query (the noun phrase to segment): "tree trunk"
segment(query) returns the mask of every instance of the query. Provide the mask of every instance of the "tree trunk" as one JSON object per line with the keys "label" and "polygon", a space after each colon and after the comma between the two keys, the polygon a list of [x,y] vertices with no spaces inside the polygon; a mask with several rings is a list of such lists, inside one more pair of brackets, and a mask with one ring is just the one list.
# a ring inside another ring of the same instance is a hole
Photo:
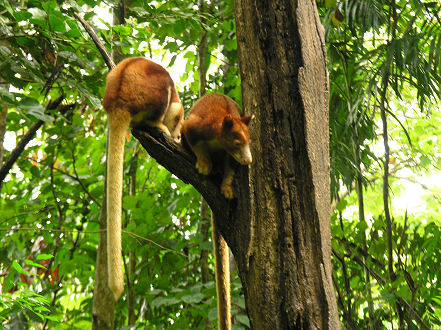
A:
{"label": "tree trunk", "polygon": [[214,214],[215,224],[234,254],[243,286],[248,315],[253,329],[339,329],[339,324],[335,296],[332,284],[330,219],[328,98],[329,88],[327,77],[324,32],[318,16],[314,0],[241,0],[236,2],[236,23],[244,108],[248,114],[254,114],[256,118],[250,126],[254,162],[248,167],[237,165],[234,187],[238,199],[226,200],[219,192],[219,176],[213,175],[207,177],[199,174],[195,168],[195,157],[154,129],[146,128],[148,134],[134,129],[133,134],[158,162],[185,182],[192,184],[205,198]]}
{"label": "tree trunk", "polygon": [[320,22],[314,0],[241,0],[235,2],[239,60],[242,79],[243,102],[246,113],[255,115],[256,121],[250,125],[254,160],[248,176],[242,170],[241,187],[249,187],[249,193],[241,192],[239,203],[250,207],[242,209],[243,217],[238,229],[229,232],[222,230],[223,225],[217,224],[230,246],[236,258],[244,289],[248,314],[253,328],[260,329],[287,329],[304,328],[337,329],[339,325],[335,298],[332,283],[330,219],[328,98],[329,88],[327,77],[324,32]]}
{"label": "tree trunk", "polygon": [[[6,132],[7,117],[8,111],[8,104],[5,102],[0,102],[0,167],[2,166],[3,162],[3,158],[4,140]],[[5,85],[5,89],[9,91],[9,84],[5,84],[2,80],[1,83]]]}
{"label": "tree trunk", "polygon": [[107,234],[106,230],[107,226],[106,221],[107,215],[106,208],[107,210],[106,185],[104,183],[104,188],[103,201],[100,213],[99,222],[100,233],[97,254],[95,281],[93,304],[92,329],[101,330],[114,329],[114,315],[115,301],[113,295],[108,285],[107,258]]}
{"label": "tree trunk", "polygon": [[[107,167],[106,169],[106,177],[104,181],[104,189],[102,206],[100,212],[99,223],[100,229],[99,242],[97,250],[97,255],[95,279],[95,284],[93,302],[93,316],[92,329],[96,330],[107,329],[114,329],[114,314],[116,303],[113,294],[110,289],[108,283],[108,271],[107,248],[107,184]],[[125,9],[123,3],[121,1],[114,12],[113,21],[114,25],[124,24],[124,19]],[[112,58],[117,63],[122,60],[122,55],[120,48],[114,48],[112,52]],[[106,149],[106,159],[108,159],[108,146]]]}
{"label": "tree trunk", "polygon": [[[129,262],[126,271],[128,271],[127,282],[127,294],[128,316],[128,324],[133,326],[136,322],[137,316],[135,310],[135,290],[134,286],[136,274],[136,251],[133,249],[129,251]],[[138,159],[139,155],[137,152],[131,160],[130,172],[130,177],[129,196],[135,196],[137,192],[137,177]],[[132,215],[130,215],[129,220],[129,224],[133,223]],[[138,150],[139,146],[139,142],[137,142],[134,150]]]}

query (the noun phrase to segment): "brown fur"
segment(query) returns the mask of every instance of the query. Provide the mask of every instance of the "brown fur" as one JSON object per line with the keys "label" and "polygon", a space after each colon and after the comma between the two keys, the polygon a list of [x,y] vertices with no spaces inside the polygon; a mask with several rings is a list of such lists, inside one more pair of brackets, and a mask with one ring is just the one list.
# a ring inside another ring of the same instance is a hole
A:
{"label": "brown fur", "polygon": [[[241,117],[241,109],[232,99],[224,95],[214,93],[206,95],[196,102],[183,124],[182,130],[185,140],[197,158],[196,167],[200,173],[207,175],[211,172],[214,160],[220,161],[214,155],[219,153],[222,155],[220,160],[224,162],[224,171],[221,186],[221,192],[225,197],[230,199],[234,197],[233,185],[234,171],[231,165],[231,157],[243,165],[251,164],[252,159],[249,147],[251,142],[248,129],[252,116],[246,117]],[[231,330],[230,282],[229,273],[229,252],[227,244],[216,228],[214,218],[212,218],[213,241],[216,263],[216,275],[218,306],[218,325],[220,330]]]}
{"label": "brown fur", "polygon": [[[183,124],[182,131],[189,146],[196,156],[197,160],[196,166],[201,174],[208,175],[211,171],[213,165],[212,160],[213,154],[220,150],[226,151],[230,155],[238,162],[243,165],[251,164],[252,159],[249,147],[251,142],[248,127],[252,116],[244,117],[240,116],[241,111],[239,106],[230,98],[224,95],[214,93],[206,95],[196,102]],[[226,198],[233,198],[234,195],[232,185],[234,173],[230,164],[230,157],[225,157],[224,174],[221,190]]]}
{"label": "brown fur", "polygon": [[109,130],[108,139],[107,186],[107,232],[109,285],[117,301],[123,291],[124,281],[121,260],[121,225],[123,166],[125,138],[129,126],[141,128],[145,126],[157,127],[176,140],[180,139],[180,131],[184,112],[173,82],[168,72],[161,66],[149,60],[142,58],[131,58],[123,61],[114,68],[108,75],[103,105],[108,115]]}

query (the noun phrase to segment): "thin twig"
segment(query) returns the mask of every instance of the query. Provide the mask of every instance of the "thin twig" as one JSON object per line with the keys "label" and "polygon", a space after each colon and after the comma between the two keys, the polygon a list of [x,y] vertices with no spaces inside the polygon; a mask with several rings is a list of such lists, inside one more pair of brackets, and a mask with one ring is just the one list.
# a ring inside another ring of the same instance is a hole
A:
{"label": "thin twig", "polygon": [[46,212],[56,207],[54,206],[46,206],[42,208],[41,208],[36,211],[32,211],[19,213],[7,218],[3,219],[0,223],[1,224],[2,224],[12,219],[22,217],[20,216],[35,215],[43,213],[41,212]]}
{"label": "thin twig", "polygon": [[182,256],[186,258],[188,257],[183,253],[179,251],[168,248],[161,245],[152,240],[134,233],[126,231],[127,230],[122,230],[122,232],[127,234],[130,236],[138,238],[149,242],[157,246],[162,249],[172,251]]}
{"label": "thin twig", "polygon": [[[18,228],[0,228],[0,231],[43,231],[63,233],[77,233],[92,234],[96,234],[108,231],[105,229],[94,231],[85,231],[73,230],[59,229],[41,228],[23,227]],[[185,254],[181,252],[164,246],[150,239],[128,231],[122,229],[122,232],[134,238],[138,238],[138,239],[146,241],[159,247],[160,249],[173,252],[178,254],[186,258],[188,257]]]}
{"label": "thin twig", "polygon": [[82,188],[89,197],[101,208],[101,203],[92,195],[79,177],[79,175],[78,175],[75,163],[76,163],[76,159],[75,154],[73,148],[71,151],[72,157],[73,163],[72,161],[73,168],[75,175],[76,178],[75,178],[79,183]]}
{"label": "thin twig", "polygon": [[[363,260],[354,254],[355,253],[348,248],[350,247],[346,245],[346,248],[349,254],[349,255],[345,257],[348,257],[352,259],[361,266],[368,269],[370,273],[377,281],[383,287],[388,281],[384,278],[373,269],[363,262]],[[398,300],[401,306],[403,306],[407,308],[409,312],[412,312],[412,318],[420,325],[421,329],[431,329],[418,314],[412,306],[405,300],[399,297],[398,296]],[[337,258],[340,258],[336,250],[332,248],[332,252]]]}
{"label": "thin twig", "polygon": [[[61,229],[62,224],[64,221],[64,213],[61,207],[59,202],[59,198],[57,197],[56,188],[55,184],[54,183],[54,158],[52,164],[51,162],[50,175],[51,189],[58,212],[59,215],[58,220],[58,229]],[[55,256],[51,258],[48,263],[47,268],[44,275],[44,280],[47,280],[50,273],[50,270],[58,250],[61,238],[61,233],[59,233],[56,238],[54,244],[54,249],[52,255]],[[54,294],[54,300],[56,297],[56,290]],[[48,325],[46,321],[45,326]]]}
{"label": "thin twig", "polygon": [[[85,186],[81,179],[80,179],[78,174],[77,174],[75,166],[74,165],[74,169],[75,175],[73,175],[60,168],[55,168],[55,171],[60,173],[78,182],[89,197],[100,207],[101,207],[101,203],[99,203],[96,199],[88,190]],[[33,162],[44,165],[50,165],[48,164],[42,160],[38,160],[32,159]],[[25,159],[29,158],[30,157],[25,157]]]}
{"label": "thin twig", "polygon": [[70,233],[77,233],[94,234],[107,231],[105,229],[94,231],[83,231],[75,230],[61,229],[45,228],[25,227],[21,227],[17,228],[0,228],[0,231],[45,231],[49,232]]}

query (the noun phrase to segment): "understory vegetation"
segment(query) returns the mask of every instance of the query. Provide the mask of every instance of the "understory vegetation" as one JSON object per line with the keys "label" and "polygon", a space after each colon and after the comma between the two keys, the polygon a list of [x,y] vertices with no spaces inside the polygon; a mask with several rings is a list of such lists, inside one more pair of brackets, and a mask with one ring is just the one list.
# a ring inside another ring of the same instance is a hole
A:
{"label": "understory vegetation", "polygon": [[[117,48],[126,56],[147,56],[167,67],[175,82],[186,112],[197,99],[202,84],[207,91],[227,94],[241,104],[241,91],[235,32],[234,4],[232,0],[196,1],[130,1],[126,8],[126,25],[112,25],[112,7],[117,1],[69,1],[3,0],[0,7],[0,326],[12,329],[86,329],[91,327],[95,269],[105,177],[106,116],[101,104],[108,70],[98,50],[73,13],[78,13],[91,25],[109,51]],[[333,278],[341,321],[346,329],[431,329],[441,327],[441,104],[441,6],[438,1],[404,0],[316,1],[325,28],[330,86],[330,151],[331,163]],[[143,328],[191,329],[215,327],[217,323],[216,292],[209,215],[201,211],[201,198],[194,188],[185,184],[156,163],[133,137],[127,137],[125,167],[123,252],[126,288],[116,307],[115,327],[127,329]],[[232,263],[232,310],[234,330],[249,328],[241,284]]]}

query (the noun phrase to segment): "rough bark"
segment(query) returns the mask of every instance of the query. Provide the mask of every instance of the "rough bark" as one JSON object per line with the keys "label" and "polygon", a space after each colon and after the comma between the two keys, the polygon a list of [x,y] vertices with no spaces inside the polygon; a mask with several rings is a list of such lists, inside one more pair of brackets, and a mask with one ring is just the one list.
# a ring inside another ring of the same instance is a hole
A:
{"label": "rough bark", "polygon": [[[332,283],[330,220],[328,105],[329,86],[327,78],[324,32],[320,22],[314,0],[281,0],[269,1],[244,0],[235,2],[239,60],[242,79],[243,101],[246,112],[256,115],[257,119],[252,131],[254,163],[250,170],[250,192],[251,198],[250,237],[248,256],[240,252],[236,257],[245,292],[249,317],[253,326],[264,329],[306,328],[335,329],[339,327],[335,298]],[[241,251],[246,250],[241,241],[237,241]]]}
{"label": "rough bark", "polygon": [[97,255],[95,280],[93,306],[92,321],[92,329],[101,330],[114,329],[114,315],[115,301],[112,293],[108,285],[107,266],[107,235],[106,230],[107,226],[106,221],[107,216],[106,209],[107,211],[106,184],[104,184],[104,194],[102,206],[100,211],[99,224],[100,231],[99,240],[97,251]]}
{"label": "rough bark", "polygon": [[[5,102],[0,102],[0,166],[2,165],[3,161],[3,151],[4,147],[3,147],[5,135],[6,133],[6,128],[8,109],[8,104]],[[6,84],[7,89],[9,89],[9,84]]]}
{"label": "rough bark", "polygon": [[229,249],[227,244],[222,236],[216,228],[216,221],[212,213],[212,237],[215,257],[217,297],[218,319],[218,326],[219,330],[231,330],[231,306],[230,279],[229,256]]}
{"label": "rough bark", "polygon": [[327,79],[324,33],[317,14],[314,0],[284,1],[241,0],[236,2],[236,18],[243,97],[245,112],[256,115],[256,119],[250,127],[254,161],[250,167],[237,166],[234,187],[239,198],[227,201],[219,192],[219,175],[205,176],[199,175],[194,167],[195,157],[154,130],[148,130],[151,135],[134,130],[133,133],[152,156],[161,164],[184,181],[193,185],[206,199],[215,215],[216,226],[230,247],[236,259],[245,295],[247,310],[253,329],[339,329],[339,324],[334,291],[332,285],[330,218],[328,106],[329,85]]}

